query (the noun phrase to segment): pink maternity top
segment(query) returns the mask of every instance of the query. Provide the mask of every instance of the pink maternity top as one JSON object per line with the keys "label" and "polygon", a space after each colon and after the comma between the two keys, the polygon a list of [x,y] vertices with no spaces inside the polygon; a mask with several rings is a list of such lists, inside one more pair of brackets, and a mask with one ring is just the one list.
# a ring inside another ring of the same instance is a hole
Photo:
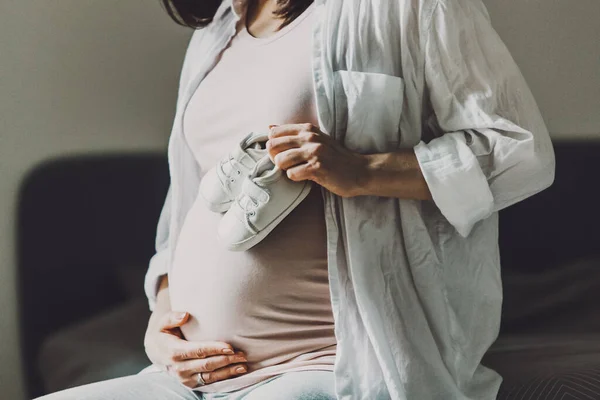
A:
{"label": "pink maternity top", "polygon": [[[297,208],[262,242],[247,252],[228,252],[218,241],[216,234],[221,214],[210,212],[199,199],[187,215],[180,234],[169,279],[172,308],[178,311],[188,311],[192,317],[182,330],[187,340],[196,341],[221,340],[246,353],[250,372],[245,375],[197,388],[204,392],[226,392],[236,390],[286,372],[306,370],[333,370],[336,351],[336,343],[329,291],[326,254],[326,237],[322,198],[316,187],[304,202]],[[218,63],[202,82],[191,100],[184,117],[184,135],[203,171],[210,169],[251,131],[268,131],[268,124],[301,123],[309,122],[318,127],[310,66],[311,58],[313,5],[290,24],[266,38],[256,38],[250,35],[245,26],[245,16],[240,19],[237,33],[221,55]]]}

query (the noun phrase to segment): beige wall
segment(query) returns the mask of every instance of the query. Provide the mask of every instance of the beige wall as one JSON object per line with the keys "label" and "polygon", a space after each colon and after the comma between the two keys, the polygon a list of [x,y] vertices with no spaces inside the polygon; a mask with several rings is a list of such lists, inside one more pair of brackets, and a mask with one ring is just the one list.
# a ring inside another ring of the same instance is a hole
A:
{"label": "beige wall", "polygon": [[[24,173],[40,160],[65,153],[140,149],[164,149],[173,113],[177,75],[189,32],[177,27],[169,22],[158,5],[158,1],[128,0],[0,0],[0,372],[1,398],[22,399],[19,371],[15,306],[14,233],[15,195]],[[598,0],[556,1],[488,0],[488,4],[495,23],[524,72],[556,137],[600,137],[600,79],[599,72],[600,4]]]}
{"label": "beige wall", "polygon": [[600,137],[600,1],[596,0],[485,0],[495,25],[519,64],[533,91],[553,136],[560,139]]}
{"label": "beige wall", "polygon": [[180,65],[190,32],[171,23],[156,0],[0,0],[0,398],[19,400],[21,395],[15,312],[14,227],[15,195],[24,173],[41,160],[66,153],[132,150],[161,150],[165,148],[172,119]]}

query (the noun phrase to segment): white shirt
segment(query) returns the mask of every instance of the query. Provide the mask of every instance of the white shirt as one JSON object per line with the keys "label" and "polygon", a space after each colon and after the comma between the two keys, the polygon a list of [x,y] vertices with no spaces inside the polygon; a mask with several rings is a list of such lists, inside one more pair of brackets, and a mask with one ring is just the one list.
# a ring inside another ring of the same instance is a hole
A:
{"label": "white shirt", "polygon": [[[313,30],[313,75],[320,130],[357,152],[387,152],[402,148],[414,148],[434,202],[375,197],[341,198],[325,192],[330,291],[338,346],[335,369],[338,399],[366,400],[495,399],[501,380],[498,374],[481,365],[480,360],[498,335],[502,297],[498,240],[498,211],[548,187],[554,180],[554,155],[549,135],[533,97],[511,55],[491,25],[487,11],[480,0],[315,0],[316,21]],[[168,149],[172,182],[157,230],[157,253],[151,261],[145,287],[152,309],[155,299],[158,277],[168,272],[181,225],[195,198],[202,173],[182,134],[182,116],[191,96],[235,31],[235,25],[246,0],[224,0],[211,25],[193,33],[182,71],[175,121]]]}

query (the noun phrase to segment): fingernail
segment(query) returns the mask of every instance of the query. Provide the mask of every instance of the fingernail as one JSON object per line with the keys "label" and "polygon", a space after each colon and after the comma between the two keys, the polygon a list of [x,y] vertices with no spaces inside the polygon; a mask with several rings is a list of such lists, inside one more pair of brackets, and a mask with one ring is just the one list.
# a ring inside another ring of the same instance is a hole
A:
{"label": "fingernail", "polygon": [[181,312],[176,314],[176,318],[179,320],[183,320],[186,317],[187,313],[183,312]]}
{"label": "fingernail", "polygon": [[245,373],[246,371],[247,370],[243,367],[238,367],[236,370],[237,373]]}
{"label": "fingernail", "polygon": [[224,348],[226,349],[222,349],[222,353],[225,354],[234,354],[234,351],[228,348]]}

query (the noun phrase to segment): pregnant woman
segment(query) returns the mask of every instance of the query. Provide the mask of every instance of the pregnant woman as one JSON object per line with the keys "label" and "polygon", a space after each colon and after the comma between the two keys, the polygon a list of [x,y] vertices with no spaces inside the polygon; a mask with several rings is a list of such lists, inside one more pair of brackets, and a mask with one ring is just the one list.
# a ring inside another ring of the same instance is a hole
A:
{"label": "pregnant woman", "polygon": [[[144,342],[152,366],[136,375],[88,385],[49,395],[47,399],[177,400],[182,399],[272,400],[329,399],[365,400],[494,399],[502,378],[479,362],[498,334],[501,303],[497,211],[549,187],[554,177],[554,158],[548,133],[529,89],[507,50],[492,27],[481,0],[163,0],[168,12],[177,22],[195,28],[183,66],[176,118],[168,150],[172,182],[158,226],[157,250],[145,279],[152,313]],[[250,131],[269,134],[264,151],[295,182],[312,181],[314,190],[263,241],[246,251],[228,251],[216,237],[222,214],[208,210],[198,193],[201,179],[237,146]]]}

